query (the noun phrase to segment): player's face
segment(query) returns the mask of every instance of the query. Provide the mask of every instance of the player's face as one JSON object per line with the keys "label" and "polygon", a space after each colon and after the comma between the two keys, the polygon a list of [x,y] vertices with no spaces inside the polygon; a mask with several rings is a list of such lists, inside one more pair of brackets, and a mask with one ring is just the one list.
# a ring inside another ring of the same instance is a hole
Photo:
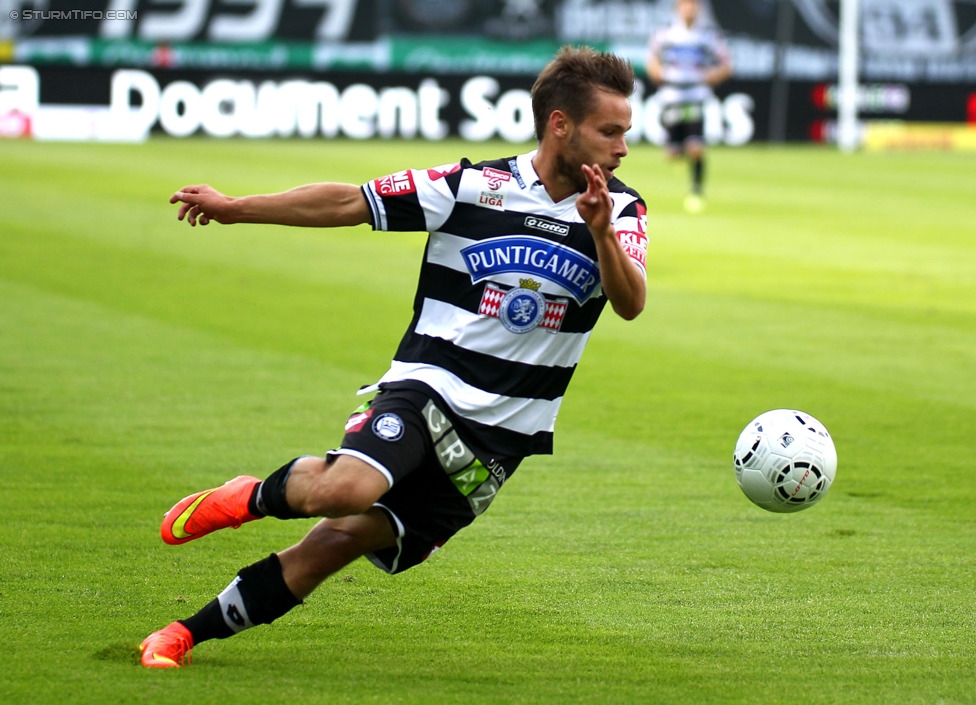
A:
{"label": "player's face", "polygon": [[560,172],[569,179],[580,192],[585,191],[588,185],[580,167],[584,164],[599,164],[605,179],[609,180],[628,152],[625,135],[631,126],[631,107],[627,97],[598,89],[594,94],[593,108],[581,122],[574,124],[572,131],[565,143],[563,151],[557,158],[557,166]]}
{"label": "player's face", "polygon": [[676,10],[678,14],[689,28],[694,22],[697,17],[698,11],[698,4],[697,0],[678,0],[676,6]]}

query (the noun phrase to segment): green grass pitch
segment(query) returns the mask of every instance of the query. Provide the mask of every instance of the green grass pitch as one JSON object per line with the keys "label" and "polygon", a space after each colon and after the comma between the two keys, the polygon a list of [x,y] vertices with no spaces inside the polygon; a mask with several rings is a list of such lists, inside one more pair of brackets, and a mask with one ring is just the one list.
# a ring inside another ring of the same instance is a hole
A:
{"label": "green grass pitch", "polygon": [[[0,694],[5,703],[764,703],[976,703],[976,314],[976,163],[970,154],[842,154],[818,147],[712,149],[706,212],[690,217],[680,209],[688,175],[650,145],[635,145],[618,175],[644,194],[650,211],[649,298],[645,314],[628,324],[608,314],[597,328],[565,402],[556,432],[556,455],[526,461],[487,513],[426,563],[395,578],[357,561],[275,625],[197,647],[192,667],[162,672],[139,667],[135,648],[146,634],[205,605],[245,565],[299,540],[311,522],[262,521],[181,547],[166,547],[157,536],[160,516],[180,497],[245,472],[262,477],[296,454],[323,452],[337,443],[359,387],[382,375],[408,319],[424,235],[215,225],[193,229],[177,221],[167,197],[182,185],[207,182],[231,194],[275,191],[315,180],[363,181],[403,168],[506,155],[521,149],[504,143],[157,140],[139,146],[0,142]],[[752,416],[778,406],[811,412],[833,433],[840,458],[836,483],[820,505],[798,515],[772,515],[749,504],[736,485],[730,459],[736,436]]]}

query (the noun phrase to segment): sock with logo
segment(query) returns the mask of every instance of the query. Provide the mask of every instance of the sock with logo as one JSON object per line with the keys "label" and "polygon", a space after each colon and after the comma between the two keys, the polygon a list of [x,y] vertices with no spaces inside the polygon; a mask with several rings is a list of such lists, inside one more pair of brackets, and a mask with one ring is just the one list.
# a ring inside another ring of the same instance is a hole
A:
{"label": "sock with logo", "polygon": [[287,463],[270,475],[267,479],[255,486],[248,503],[248,511],[255,516],[270,516],[280,519],[309,518],[307,516],[290,508],[285,498],[285,487],[293,465],[301,458],[295,458]]}
{"label": "sock with logo", "polygon": [[261,624],[269,624],[303,602],[294,597],[283,579],[281,565],[277,555],[273,553],[268,557],[239,571],[238,575],[225,590],[192,617],[180,621],[191,633],[195,645],[207,640],[227,638],[248,628]]}

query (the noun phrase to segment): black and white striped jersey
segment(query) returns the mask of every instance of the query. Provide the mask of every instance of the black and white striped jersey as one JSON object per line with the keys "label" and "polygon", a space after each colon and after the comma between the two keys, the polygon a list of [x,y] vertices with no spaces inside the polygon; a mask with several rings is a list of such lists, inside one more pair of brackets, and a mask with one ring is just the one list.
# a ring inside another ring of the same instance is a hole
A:
{"label": "black and white striped jersey", "polygon": [[[605,304],[594,242],[575,205],[577,195],[553,203],[531,164],[535,151],[513,157],[473,164],[467,160],[430,169],[402,171],[364,184],[363,191],[372,210],[374,229],[386,231],[425,231],[429,233],[415,298],[413,318],[390,367],[379,383],[421,383],[435,392],[484,447],[497,454],[517,457],[552,452],[552,434],[562,398],[595,324]],[[646,209],[639,195],[614,177],[608,184],[613,202],[612,223],[625,250],[646,277]]]}
{"label": "black and white striped jersey", "polygon": [[704,102],[714,95],[712,89],[705,81],[706,70],[729,61],[730,55],[727,45],[720,31],[714,26],[698,21],[689,29],[681,18],[676,17],[672,23],[655,31],[649,41],[649,52],[660,60],[664,83],[655,95],[657,99],[663,106]]}

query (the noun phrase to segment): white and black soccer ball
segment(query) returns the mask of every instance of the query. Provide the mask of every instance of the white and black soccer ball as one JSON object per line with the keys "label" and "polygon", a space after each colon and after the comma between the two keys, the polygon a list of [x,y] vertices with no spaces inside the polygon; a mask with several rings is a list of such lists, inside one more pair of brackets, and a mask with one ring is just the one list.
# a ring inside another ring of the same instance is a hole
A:
{"label": "white and black soccer ball", "polygon": [[734,469],[737,482],[744,493],[753,503],[766,510],[781,513],[796,512],[810,507],[819,501],[829,489],[835,477],[837,464],[836,450],[830,435],[822,424],[810,415],[800,411],[785,409],[776,409],[761,414],[748,424],[739,436],[734,453]]}

